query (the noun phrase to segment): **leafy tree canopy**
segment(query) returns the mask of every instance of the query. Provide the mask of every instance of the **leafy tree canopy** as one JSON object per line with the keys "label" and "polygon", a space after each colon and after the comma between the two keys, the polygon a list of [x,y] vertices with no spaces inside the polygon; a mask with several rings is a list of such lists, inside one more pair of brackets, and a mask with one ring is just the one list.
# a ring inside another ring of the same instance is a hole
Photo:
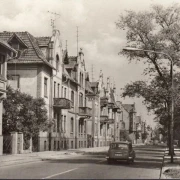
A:
{"label": "leafy tree canopy", "polygon": [[125,86],[124,91],[122,95],[124,97],[128,96],[131,97],[143,97],[146,107],[154,112],[158,121],[167,128],[170,117],[170,112],[172,92],[171,84],[172,70],[174,71],[174,76],[173,80],[175,84],[175,87],[173,91],[173,95],[175,100],[175,128],[177,128],[179,123],[180,111],[180,103],[179,99],[180,95],[179,93],[180,73],[176,70],[179,68],[180,50],[180,4],[173,4],[167,8],[161,5],[154,5],[147,11],[140,12],[130,11],[126,11],[125,15],[120,15],[119,19],[116,23],[117,27],[122,30],[126,30],[126,36],[127,42],[126,46],[130,47],[134,47],[140,49],[148,50],[165,53],[164,55],[162,54],[140,51],[122,51],[119,53],[129,58],[129,62],[135,61],[137,62],[142,61],[146,65],[144,71],[144,75],[150,76],[151,78],[148,82],[142,81],[137,81],[130,83]]}
{"label": "leafy tree canopy", "polygon": [[7,97],[4,101],[3,106],[4,104],[3,122],[3,134],[9,134],[9,133],[14,131],[19,132],[23,132],[25,138],[29,138],[37,135],[41,129],[43,131],[48,129],[49,128],[49,124],[47,120],[47,110],[45,106],[45,102],[44,99],[40,98],[34,98],[30,95],[21,92],[17,90],[13,90],[11,87],[7,87]]}

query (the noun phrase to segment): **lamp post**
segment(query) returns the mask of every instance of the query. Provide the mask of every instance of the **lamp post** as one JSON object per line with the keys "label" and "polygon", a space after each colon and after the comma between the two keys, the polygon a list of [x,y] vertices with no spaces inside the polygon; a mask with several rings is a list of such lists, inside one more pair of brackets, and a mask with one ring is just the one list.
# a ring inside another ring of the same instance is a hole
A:
{"label": "lamp post", "polygon": [[170,140],[171,142],[170,147],[171,163],[173,163],[174,147],[174,139],[173,135],[174,131],[173,133],[174,129],[173,130],[174,126],[174,99],[173,94],[174,90],[173,75],[173,61],[170,55],[163,52],[150,50],[142,49],[134,48],[130,47],[126,47],[122,49],[125,51],[137,51],[148,52],[152,53],[165,55],[170,60],[171,64],[171,90],[172,88],[171,93],[171,114],[170,129]]}

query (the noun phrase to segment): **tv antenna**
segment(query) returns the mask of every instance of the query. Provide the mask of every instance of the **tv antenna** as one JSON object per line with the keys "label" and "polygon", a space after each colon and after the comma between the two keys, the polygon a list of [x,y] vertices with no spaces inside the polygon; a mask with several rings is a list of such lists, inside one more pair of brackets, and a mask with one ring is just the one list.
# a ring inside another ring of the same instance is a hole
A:
{"label": "tv antenna", "polygon": [[79,31],[78,30],[78,25],[77,28],[77,57],[78,55],[78,42],[79,34],[78,36]]}
{"label": "tv antenna", "polygon": [[55,17],[51,18],[51,26],[53,30],[56,28],[55,25],[56,20],[60,18],[61,15],[55,12],[47,11],[47,12]]}

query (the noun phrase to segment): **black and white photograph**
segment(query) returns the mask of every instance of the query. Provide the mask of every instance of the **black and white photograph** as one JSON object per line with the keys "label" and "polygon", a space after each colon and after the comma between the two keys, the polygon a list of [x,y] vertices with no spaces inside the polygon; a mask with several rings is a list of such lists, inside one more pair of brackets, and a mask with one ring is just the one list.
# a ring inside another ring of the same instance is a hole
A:
{"label": "black and white photograph", "polygon": [[174,0],[0,0],[0,130],[0,179],[180,179],[180,0]]}

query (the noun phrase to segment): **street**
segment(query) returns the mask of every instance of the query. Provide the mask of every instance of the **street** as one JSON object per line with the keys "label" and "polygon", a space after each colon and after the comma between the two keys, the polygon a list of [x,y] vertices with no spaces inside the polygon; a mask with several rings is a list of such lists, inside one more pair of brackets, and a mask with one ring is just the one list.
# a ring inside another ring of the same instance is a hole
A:
{"label": "street", "polygon": [[145,146],[139,147],[134,147],[136,154],[136,158],[134,164],[128,164],[125,162],[116,162],[112,164],[108,165],[105,158],[106,152],[101,152],[89,154],[78,155],[72,158],[60,159],[56,158],[50,159],[45,159],[42,161],[31,163],[9,166],[5,166],[0,168],[0,178],[7,179],[22,179],[26,178],[31,179],[145,179],[158,179],[160,174],[160,169],[161,169],[164,152],[165,149],[161,147]]}

